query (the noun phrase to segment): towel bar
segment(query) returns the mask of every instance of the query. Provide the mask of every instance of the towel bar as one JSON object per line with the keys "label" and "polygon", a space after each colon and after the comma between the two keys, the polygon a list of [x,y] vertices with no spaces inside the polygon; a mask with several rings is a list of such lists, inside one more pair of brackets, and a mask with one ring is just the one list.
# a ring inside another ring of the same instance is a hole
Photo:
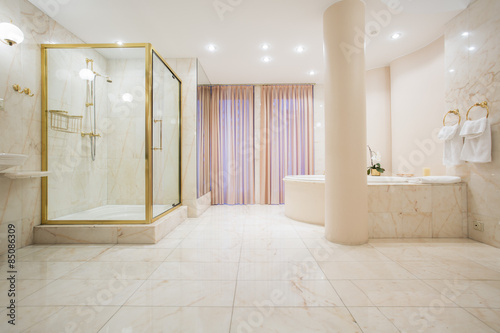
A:
{"label": "towel bar", "polygon": [[488,103],[489,102],[485,101],[481,103],[476,103],[467,111],[466,120],[470,120],[469,117],[469,112],[475,107],[481,107],[486,109],[487,111],[486,119],[487,118],[489,117],[489,110]]}
{"label": "towel bar", "polygon": [[443,119],[443,126],[445,126],[446,116],[447,118],[448,114],[454,114],[458,116],[459,118],[458,124],[462,123],[461,122],[461,116],[458,109],[454,109],[456,110],[451,110],[446,113]]}

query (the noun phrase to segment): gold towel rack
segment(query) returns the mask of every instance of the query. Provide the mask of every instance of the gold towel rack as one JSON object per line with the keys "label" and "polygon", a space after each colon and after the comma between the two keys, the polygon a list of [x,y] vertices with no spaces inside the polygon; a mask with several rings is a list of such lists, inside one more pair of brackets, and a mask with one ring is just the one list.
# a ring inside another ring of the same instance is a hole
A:
{"label": "gold towel rack", "polygon": [[458,109],[454,109],[456,110],[451,110],[446,113],[443,119],[443,126],[445,126],[446,117],[450,114],[454,114],[458,116],[459,118],[458,124],[462,123],[461,122],[461,116]]}
{"label": "gold towel rack", "polygon": [[488,103],[489,102],[485,101],[481,103],[476,103],[467,111],[466,120],[470,120],[469,116],[469,112],[475,107],[481,107],[486,109],[487,111],[486,119],[487,118],[489,117],[489,110]]}

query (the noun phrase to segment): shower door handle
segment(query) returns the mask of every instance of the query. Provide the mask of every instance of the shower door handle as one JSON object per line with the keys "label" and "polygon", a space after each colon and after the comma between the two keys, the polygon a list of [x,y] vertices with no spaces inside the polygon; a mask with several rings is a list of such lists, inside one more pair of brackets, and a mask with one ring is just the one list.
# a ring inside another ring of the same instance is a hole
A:
{"label": "shower door handle", "polygon": [[154,123],[160,123],[159,141],[160,141],[159,147],[154,147],[153,145],[153,150],[157,150],[162,151],[162,134],[163,130],[162,119],[158,119],[160,120],[154,120]]}

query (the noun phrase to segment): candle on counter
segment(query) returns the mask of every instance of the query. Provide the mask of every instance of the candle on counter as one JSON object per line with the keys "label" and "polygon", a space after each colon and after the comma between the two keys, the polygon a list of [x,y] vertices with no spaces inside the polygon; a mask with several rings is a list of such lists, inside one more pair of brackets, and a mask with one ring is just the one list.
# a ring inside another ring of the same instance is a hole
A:
{"label": "candle on counter", "polygon": [[423,169],[423,174],[424,178],[426,176],[430,176],[431,174],[431,169],[427,167],[426,167],[424,168]]}

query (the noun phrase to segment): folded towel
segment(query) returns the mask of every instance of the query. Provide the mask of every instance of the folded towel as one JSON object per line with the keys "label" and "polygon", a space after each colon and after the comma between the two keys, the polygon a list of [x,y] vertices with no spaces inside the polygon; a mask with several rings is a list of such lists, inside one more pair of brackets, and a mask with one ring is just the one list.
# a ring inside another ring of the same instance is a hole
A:
{"label": "folded towel", "polygon": [[462,164],[463,162],[460,157],[463,146],[463,138],[459,134],[459,124],[451,126],[444,126],[438,134],[438,139],[444,141],[443,160],[443,164],[446,166],[453,166]]}
{"label": "folded towel", "polygon": [[458,183],[462,182],[460,177],[452,176],[426,176],[424,177],[419,177],[420,183],[425,184],[435,184],[433,183],[441,184],[445,184]]}
{"label": "folded towel", "polygon": [[486,163],[491,162],[491,151],[492,147],[491,134],[491,127],[488,118],[485,117],[480,119],[471,121],[469,120],[465,122],[460,133],[460,136],[465,138],[465,142],[460,157],[462,160],[476,163]]}

